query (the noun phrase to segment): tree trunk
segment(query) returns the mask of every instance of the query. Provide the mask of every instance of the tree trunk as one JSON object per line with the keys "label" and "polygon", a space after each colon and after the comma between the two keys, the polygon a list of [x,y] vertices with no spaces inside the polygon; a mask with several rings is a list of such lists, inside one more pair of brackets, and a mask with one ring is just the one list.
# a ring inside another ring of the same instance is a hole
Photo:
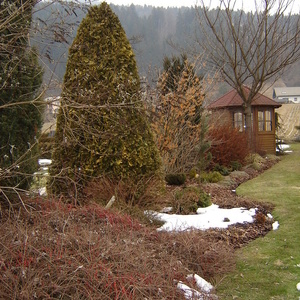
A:
{"label": "tree trunk", "polygon": [[254,148],[254,141],[253,132],[252,115],[251,103],[246,102],[245,105],[244,111],[245,115],[245,124],[246,128],[245,128],[247,136],[248,136],[248,145],[250,150],[253,150]]}

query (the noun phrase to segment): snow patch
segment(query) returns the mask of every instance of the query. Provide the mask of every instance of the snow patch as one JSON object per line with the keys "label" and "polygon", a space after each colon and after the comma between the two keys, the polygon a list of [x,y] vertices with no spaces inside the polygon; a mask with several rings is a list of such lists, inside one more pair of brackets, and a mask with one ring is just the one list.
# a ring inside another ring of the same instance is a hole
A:
{"label": "snow patch", "polygon": [[187,276],[187,278],[190,282],[190,280],[194,280],[198,288],[204,292],[209,293],[212,291],[213,287],[211,284],[201,277],[199,275],[195,274],[191,274]]}
{"label": "snow patch", "polygon": [[205,208],[200,208],[197,210],[197,214],[191,215],[179,215],[173,214],[161,213],[150,211],[144,213],[151,215],[154,219],[165,222],[157,231],[183,231],[193,229],[197,229],[204,230],[212,228],[219,228],[221,229],[228,228],[228,226],[238,223],[251,223],[254,221],[254,217],[256,213],[256,208],[248,209],[242,208],[223,209],[214,204],[210,206]]}
{"label": "snow patch", "polygon": [[272,225],[273,230],[277,230],[279,227],[279,222],[277,221],[275,221]]}
{"label": "snow patch", "polygon": [[191,288],[180,281],[180,282],[177,283],[177,288],[181,290],[183,293],[185,298],[188,299],[199,300],[203,300],[202,294],[195,290],[196,289]]}

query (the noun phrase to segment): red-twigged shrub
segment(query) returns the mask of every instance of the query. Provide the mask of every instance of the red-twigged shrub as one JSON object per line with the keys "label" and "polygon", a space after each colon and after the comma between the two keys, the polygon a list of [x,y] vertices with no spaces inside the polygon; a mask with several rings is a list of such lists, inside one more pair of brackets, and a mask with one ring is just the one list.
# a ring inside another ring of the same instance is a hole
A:
{"label": "red-twigged shrub", "polygon": [[[176,287],[179,280],[188,284],[186,276],[201,268],[198,264],[199,258],[194,267],[192,263],[190,269],[186,267],[183,254],[188,253],[190,263],[203,254],[188,250],[193,245],[186,243],[180,247],[181,256],[173,249],[173,237],[169,242],[166,236],[140,224],[127,215],[117,214],[95,204],[79,207],[70,206],[60,201],[54,201],[43,199],[39,199],[25,204],[28,209],[20,208],[15,215],[4,211],[0,223],[0,299],[133,299],[185,299],[183,293]],[[209,299],[204,294],[203,299]]]}
{"label": "red-twigged shrub", "polygon": [[215,124],[210,128],[209,133],[209,138],[211,142],[211,146],[210,151],[212,155],[212,165],[218,164],[222,166],[230,167],[232,162],[238,162],[243,164],[245,159],[250,152],[247,135],[245,132],[241,132],[237,129],[232,127],[232,125],[229,121],[225,123],[220,125]]}

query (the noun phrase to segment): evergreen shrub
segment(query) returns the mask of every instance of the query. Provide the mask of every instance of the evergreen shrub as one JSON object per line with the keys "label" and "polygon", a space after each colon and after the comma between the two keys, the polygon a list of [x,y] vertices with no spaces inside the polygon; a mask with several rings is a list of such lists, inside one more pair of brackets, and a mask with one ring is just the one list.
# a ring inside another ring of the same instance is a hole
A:
{"label": "evergreen shrub", "polygon": [[39,92],[43,76],[42,68],[39,64],[37,51],[28,44],[28,39],[32,15],[32,9],[35,1],[23,1],[16,0],[12,1],[0,1],[0,8],[0,116],[0,199],[10,203],[14,202],[13,198],[19,201],[21,192],[28,191],[32,182],[33,174],[37,169],[38,149],[36,142],[42,123],[43,106],[41,104]]}
{"label": "evergreen shrub", "polygon": [[223,177],[218,171],[214,171],[212,172],[205,172],[200,175],[200,178],[202,182],[212,183],[216,183],[222,180],[223,178]]}
{"label": "evergreen shrub", "polygon": [[236,171],[241,170],[242,166],[242,164],[238,161],[232,161],[230,164],[231,170]]}
{"label": "evergreen shrub", "polygon": [[191,186],[180,190],[175,191],[173,206],[174,210],[174,213],[185,214],[196,213],[198,208],[202,207],[206,207],[210,205],[211,205],[211,200],[209,195],[205,193],[202,189],[198,187]]}
{"label": "evergreen shrub", "polygon": [[220,173],[221,175],[226,176],[230,174],[230,172],[227,167],[223,166],[220,166],[217,162],[213,168],[213,171],[216,171]]}
{"label": "evergreen shrub", "polygon": [[59,195],[63,194],[76,197],[81,193],[86,183],[100,176],[106,176],[116,180],[128,179],[136,181],[159,174],[161,165],[159,154],[153,138],[139,94],[140,84],[134,53],[118,18],[112,11],[107,3],[103,2],[100,6],[92,6],[80,25],[73,43],[70,48],[63,88],[61,107],[57,118],[57,128],[51,173],[53,177],[52,182],[48,185],[51,192]]}
{"label": "evergreen shrub", "polygon": [[165,181],[166,179],[167,184],[171,185],[175,185],[179,186],[184,184],[186,180],[186,175],[183,173],[179,173],[177,174],[167,174],[165,177]]}

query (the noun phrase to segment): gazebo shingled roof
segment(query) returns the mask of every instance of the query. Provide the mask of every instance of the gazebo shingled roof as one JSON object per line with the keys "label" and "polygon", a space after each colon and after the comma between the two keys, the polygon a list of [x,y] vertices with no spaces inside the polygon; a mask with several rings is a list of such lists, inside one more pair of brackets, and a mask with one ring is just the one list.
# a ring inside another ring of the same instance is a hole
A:
{"label": "gazebo shingled roof", "polygon": [[[243,101],[239,94],[238,94],[236,90],[233,89],[226,94],[222,96],[212,103],[206,108],[211,109],[215,109],[231,107],[239,107],[243,105]],[[254,106],[271,106],[275,108],[278,108],[282,105],[277,102],[262,94],[258,93],[254,98],[251,105]],[[250,91],[248,87],[244,87],[246,95]]]}

